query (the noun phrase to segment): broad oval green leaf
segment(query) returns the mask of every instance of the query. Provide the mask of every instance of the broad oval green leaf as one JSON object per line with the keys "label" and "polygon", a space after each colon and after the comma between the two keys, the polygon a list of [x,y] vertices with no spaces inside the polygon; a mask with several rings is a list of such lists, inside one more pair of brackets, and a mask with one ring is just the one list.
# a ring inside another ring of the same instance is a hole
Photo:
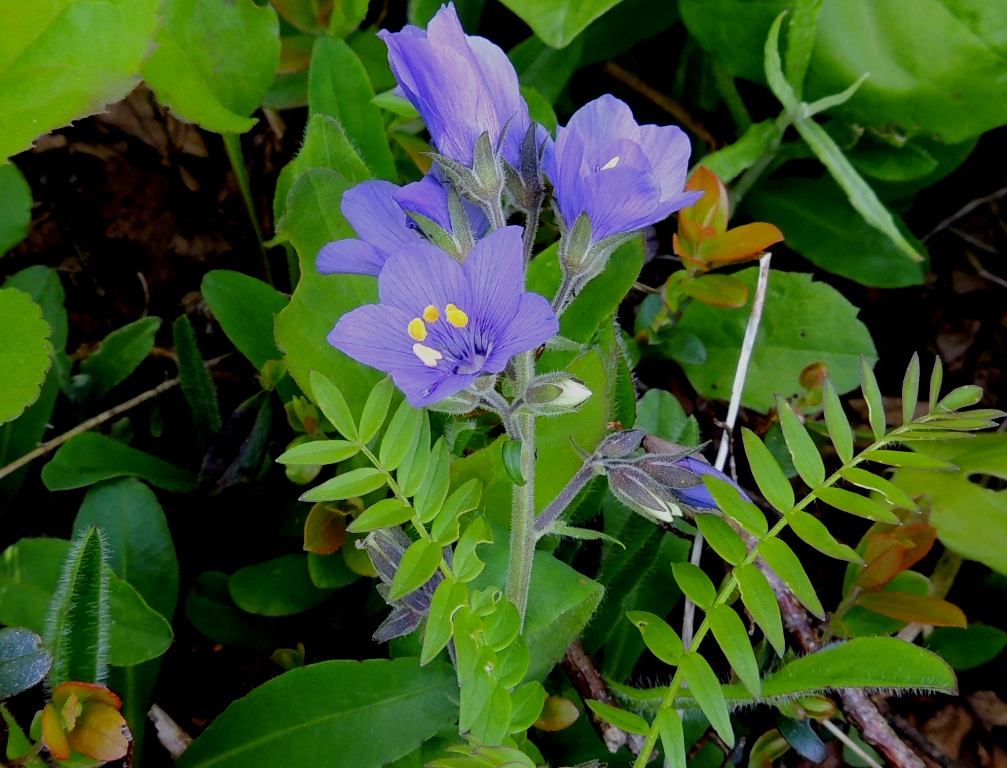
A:
{"label": "broad oval green leaf", "polygon": [[724,514],[733,519],[754,536],[761,538],[768,532],[768,524],[763,513],[758,507],[742,498],[737,488],[722,479],[707,474],[703,479],[705,485],[710,492],[718,506]]}
{"label": "broad oval green leaf", "polygon": [[630,611],[625,615],[639,630],[648,649],[660,660],[672,666],[676,666],[685,650],[681,639],[672,627],[657,615],[646,611]]}
{"label": "broad oval green leaf", "polygon": [[[838,391],[845,394],[860,383],[860,355],[876,361],[877,354],[868,329],[857,317],[858,310],[836,290],[822,283],[813,281],[808,274],[774,271],[770,274],[765,309],[753,354],[742,400],[744,406],[765,413],[775,406],[775,394],[790,398],[800,392],[799,372],[812,363],[824,363]],[[728,399],[750,313],[751,297],[749,303],[741,309],[723,309],[696,302],[687,308],[678,326],[680,332],[694,334],[702,341],[709,354],[705,363],[684,362],[682,366],[693,385],[703,397]],[[733,274],[754,292],[758,268],[749,268]]]}
{"label": "broad oval green leaf", "polygon": [[604,720],[622,730],[631,733],[641,735],[647,735],[650,728],[649,724],[640,716],[617,707],[606,704],[596,700],[590,699],[586,702],[593,712]]}
{"label": "broad oval green leaf", "polygon": [[0,324],[4,329],[4,342],[0,349],[0,369],[5,373],[0,379],[0,424],[14,419],[39,398],[46,375],[51,365],[52,345],[50,341],[51,330],[49,324],[42,318],[42,310],[25,292],[12,288],[1,288],[0,293]]}
{"label": "broad oval green leaf", "polygon": [[156,37],[157,47],[143,66],[143,76],[160,100],[182,119],[197,123],[205,129],[219,133],[245,133],[256,123],[250,117],[273,82],[280,56],[279,26],[276,13],[270,5],[260,6],[251,0],[167,0],[162,9],[163,21]]}
{"label": "broad oval green leaf", "polygon": [[201,286],[202,295],[227,336],[235,346],[257,369],[261,369],[267,361],[281,359],[281,354],[273,339],[274,317],[288,305],[288,298],[262,281],[244,274],[227,270],[212,270],[204,276]]}
{"label": "broad oval green leaf", "polygon": [[94,396],[101,397],[124,380],[143,362],[153,349],[156,335],[162,323],[159,317],[145,317],[117,329],[106,336],[100,347],[80,364],[80,372],[91,377]]}
{"label": "broad oval green leaf", "polygon": [[671,564],[674,577],[683,593],[697,605],[705,610],[714,604],[716,597],[716,589],[709,577],[697,566],[690,563],[676,563]]}
{"label": "broad oval green leaf", "polygon": [[442,551],[440,546],[429,540],[421,539],[411,544],[404,554],[395,575],[389,594],[389,601],[397,600],[422,586],[436,573],[441,561]]}
{"label": "broad oval green leaf", "polygon": [[260,686],[231,705],[185,752],[176,764],[181,768],[274,768],[281,765],[310,765],[316,768],[379,768],[409,753],[449,725],[457,715],[458,686],[451,666],[436,661],[421,668],[414,657],[392,660],[326,661],[287,672]]}
{"label": "broad oval green leaf", "polygon": [[311,579],[306,555],[292,554],[240,569],[228,578],[228,590],[235,604],[243,610],[261,616],[284,616],[299,613],[321,604],[332,594],[332,590],[323,590],[316,587]]}
{"label": "broad oval green leaf", "polygon": [[31,223],[32,191],[20,170],[12,163],[0,164],[0,257],[22,241],[27,234]]}
{"label": "broad oval green leaf", "polygon": [[413,517],[414,511],[412,507],[396,498],[390,498],[379,501],[368,508],[349,525],[347,530],[354,533],[372,531],[405,523]]}
{"label": "broad oval green leaf", "polygon": [[345,440],[319,440],[300,444],[286,451],[276,459],[277,463],[288,465],[321,465],[336,464],[352,457],[359,453],[360,449],[356,444]]}
{"label": "broad oval green leaf", "polygon": [[747,553],[747,549],[743,540],[725,519],[715,514],[697,514],[695,520],[697,526],[713,550],[722,558],[731,565],[738,565],[744,558]]}
{"label": "broad oval green leaf", "polygon": [[125,97],[136,86],[136,75],[153,44],[153,37],[160,23],[158,0],[111,0],[105,3],[86,0],[41,0],[19,9],[9,8],[0,36],[0,158],[4,159],[29,147],[36,137],[77,119],[100,111],[105,105]]}
{"label": "broad oval green leaf", "polygon": [[159,613],[149,606],[137,590],[127,582],[113,576],[110,580],[110,613],[108,664],[118,667],[133,667],[161,656],[168,650],[174,638],[170,623]]}
{"label": "broad oval green leaf", "polygon": [[621,0],[503,0],[505,5],[531,27],[538,37],[554,48],[563,48],[568,45],[593,21],[617,4]]}

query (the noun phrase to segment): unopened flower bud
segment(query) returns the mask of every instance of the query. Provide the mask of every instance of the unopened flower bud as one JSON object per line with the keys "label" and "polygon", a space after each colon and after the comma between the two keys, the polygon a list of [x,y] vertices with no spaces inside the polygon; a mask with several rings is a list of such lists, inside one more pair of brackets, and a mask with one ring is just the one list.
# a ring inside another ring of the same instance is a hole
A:
{"label": "unopened flower bud", "polygon": [[701,477],[678,463],[681,459],[675,455],[647,454],[636,460],[634,464],[663,486],[674,490],[694,488],[702,484]]}
{"label": "unopened flower bud", "polygon": [[598,456],[604,458],[622,458],[638,448],[646,435],[645,429],[632,429],[614,433],[603,440],[596,450]]}
{"label": "unopened flower bud", "polygon": [[630,464],[622,464],[610,468],[608,472],[609,484],[614,495],[622,502],[635,511],[652,521],[670,523],[675,516],[682,517],[682,511],[674,495],[642,470]]}
{"label": "unopened flower bud", "polygon": [[575,378],[566,376],[549,379],[541,379],[534,382],[529,386],[524,400],[537,415],[557,415],[575,410],[593,394],[582,382]]}
{"label": "unopened flower bud", "polygon": [[467,389],[434,403],[427,407],[431,410],[454,415],[461,415],[470,413],[476,409],[480,403],[480,396]]}

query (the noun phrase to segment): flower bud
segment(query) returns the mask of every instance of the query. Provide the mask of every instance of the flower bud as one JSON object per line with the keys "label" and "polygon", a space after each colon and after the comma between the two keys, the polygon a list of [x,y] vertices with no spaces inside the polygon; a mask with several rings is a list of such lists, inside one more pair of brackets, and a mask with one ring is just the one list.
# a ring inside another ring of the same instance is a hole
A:
{"label": "flower bud", "polygon": [[525,398],[526,405],[538,415],[556,415],[570,412],[575,410],[591,396],[592,392],[579,380],[573,377],[565,376],[556,378],[542,377],[532,382],[527,391]]}
{"label": "flower bud", "polygon": [[454,415],[461,415],[471,413],[479,406],[481,397],[467,389],[434,403],[427,407],[431,410]]}
{"label": "flower bud", "polygon": [[676,455],[648,454],[634,461],[634,465],[640,468],[652,478],[667,488],[675,490],[680,489],[694,488],[702,484],[701,477],[678,463],[681,459]]}
{"label": "flower bud", "polygon": [[645,429],[632,429],[614,433],[603,440],[596,450],[598,456],[604,458],[622,458],[638,448],[646,435]]}
{"label": "flower bud", "polygon": [[609,469],[608,474],[610,487],[614,495],[630,508],[652,521],[669,523],[675,518],[683,515],[674,495],[643,471],[631,464],[620,464]]}

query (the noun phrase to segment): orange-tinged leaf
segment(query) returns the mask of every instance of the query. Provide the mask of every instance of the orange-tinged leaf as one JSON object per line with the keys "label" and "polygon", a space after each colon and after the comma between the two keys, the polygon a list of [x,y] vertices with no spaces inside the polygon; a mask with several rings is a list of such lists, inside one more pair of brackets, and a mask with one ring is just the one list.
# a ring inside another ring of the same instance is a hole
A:
{"label": "orange-tinged leaf", "polygon": [[805,367],[799,375],[799,383],[805,390],[810,390],[822,387],[828,374],[826,366],[823,362],[815,362]]}
{"label": "orange-tinged leaf", "polygon": [[903,556],[903,570],[908,569],[921,560],[928,554],[937,538],[937,531],[934,527],[922,524],[905,526],[896,529],[895,534],[907,548]]}
{"label": "orange-tinged leaf", "polygon": [[314,504],[305,523],[303,550],[320,555],[329,555],[339,550],[345,541],[347,524],[346,513],[341,507],[339,502],[322,502]]}
{"label": "orange-tinged leaf", "polygon": [[862,607],[888,617],[904,621],[936,626],[958,627],[963,628],[967,626],[967,620],[960,608],[942,599],[908,593],[891,591],[889,592],[866,592],[859,596],[857,603]]}
{"label": "orange-tinged leaf", "polygon": [[579,710],[570,700],[559,696],[547,696],[540,717],[534,724],[536,728],[546,731],[557,731],[565,729],[574,723],[579,718]]}
{"label": "orange-tinged leaf", "polygon": [[864,554],[864,558],[867,564],[857,576],[852,585],[867,590],[879,589],[887,584],[904,569],[903,560],[906,546],[891,533],[878,533],[869,535]]}
{"label": "orange-tinged leaf", "polygon": [[103,685],[91,683],[68,681],[56,687],[53,692],[53,700],[60,708],[74,694],[80,703],[90,702],[96,702],[105,704],[117,710],[121,709],[122,703],[120,697]]}
{"label": "orange-tinged leaf", "polygon": [[128,748],[128,729],[125,719],[114,707],[95,701],[85,703],[83,712],[78,719],[76,726],[68,735],[68,743],[74,750],[97,760],[106,761],[119,760],[126,755]]}
{"label": "orange-tinged leaf", "polygon": [[43,742],[53,757],[59,760],[68,760],[71,755],[71,746],[63,729],[58,711],[52,703],[45,705],[42,711],[42,736]]}
{"label": "orange-tinged leaf", "polygon": [[770,245],[783,240],[783,233],[774,225],[762,222],[756,222],[733,228],[721,234],[715,239],[703,245],[700,255],[704,261],[712,266],[733,263],[753,258],[764,250]]}
{"label": "orange-tinged leaf", "polygon": [[745,306],[748,300],[749,293],[748,288],[743,282],[729,275],[713,274],[699,275],[691,280],[684,281],[682,285],[682,292],[691,297],[708,305],[725,308],[739,308]]}
{"label": "orange-tinged leaf", "polygon": [[689,191],[703,191],[704,195],[697,203],[679,212],[680,229],[684,221],[695,222],[712,228],[717,232],[725,232],[729,217],[729,199],[726,187],[714,173],[703,166],[698,166],[684,188]]}

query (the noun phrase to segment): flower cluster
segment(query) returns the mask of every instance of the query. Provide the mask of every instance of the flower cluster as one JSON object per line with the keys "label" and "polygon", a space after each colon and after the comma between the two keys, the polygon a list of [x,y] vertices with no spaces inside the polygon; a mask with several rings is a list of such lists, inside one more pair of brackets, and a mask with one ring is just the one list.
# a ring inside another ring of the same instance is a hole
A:
{"label": "flower cluster", "polygon": [[[381,32],[400,91],[424,118],[434,149],[435,168],[424,180],[400,187],[385,181],[368,181],[345,193],[341,210],[359,237],[325,245],[318,257],[319,272],[377,276],[381,304],[360,307],[344,316],[329,335],[330,344],[359,361],[389,373],[414,406],[431,405],[471,387],[479,377],[502,373],[512,357],[540,346],[558,332],[558,316],[587,281],[599,274],[618,243],[697,200],[703,192],[684,190],[690,150],[688,139],[678,128],[636,124],[628,105],[607,95],[580,109],[554,139],[532,121],[513,67],[502,50],[484,38],[465,35],[452,4],[439,10],[425,31],[409,26],[397,33]],[[565,280],[551,307],[546,298],[523,290],[526,267],[544,191],[543,170],[553,189],[553,203],[562,232],[560,253]],[[505,225],[512,210],[526,213],[525,229]]]}

